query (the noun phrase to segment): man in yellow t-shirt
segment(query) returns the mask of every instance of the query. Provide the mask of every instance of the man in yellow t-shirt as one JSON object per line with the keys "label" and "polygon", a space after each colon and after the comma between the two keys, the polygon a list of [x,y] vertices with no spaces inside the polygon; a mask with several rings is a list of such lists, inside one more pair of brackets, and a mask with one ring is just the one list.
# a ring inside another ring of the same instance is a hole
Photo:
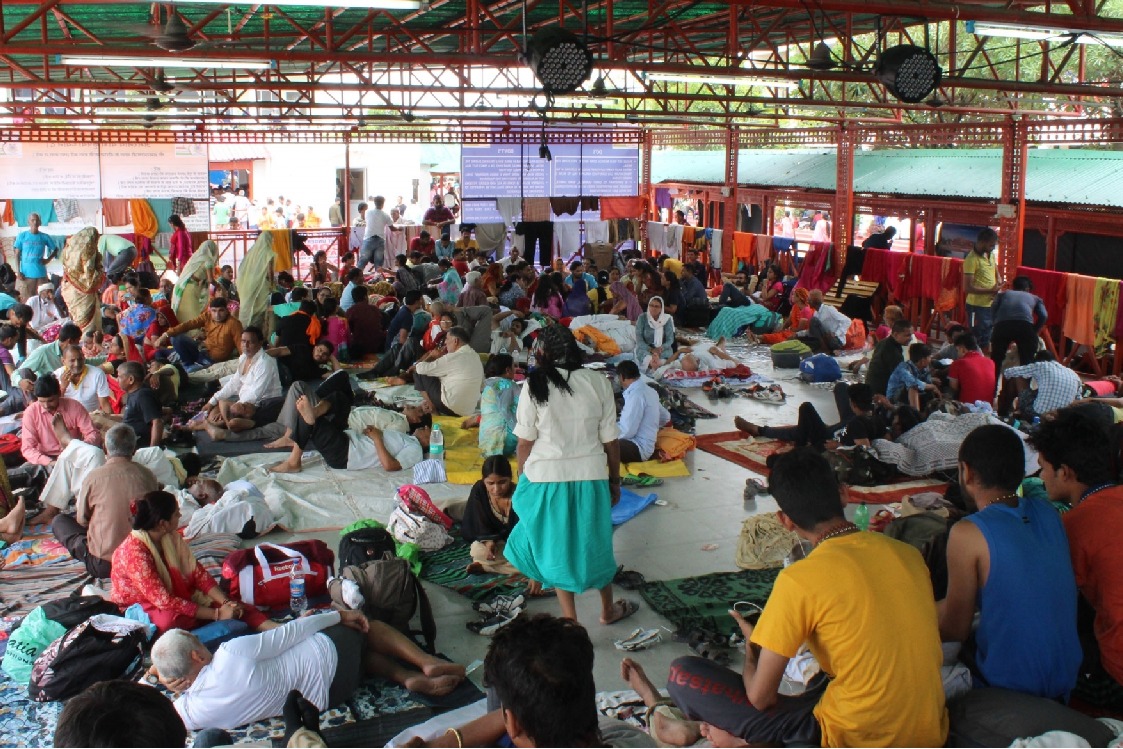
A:
{"label": "man in yellow t-shirt", "polygon": [[974,334],[981,349],[988,353],[993,327],[993,313],[991,309],[995,296],[1002,286],[1002,280],[997,270],[995,249],[998,243],[998,234],[988,227],[978,233],[973,251],[964,259],[963,272],[963,290],[966,296],[966,309],[969,326]]}
{"label": "man in yellow t-shirt", "polygon": [[[782,570],[756,627],[730,611],[751,646],[747,647],[742,675],[698,657],[679,658],[672,664],[668,687],[671,697],[689,719],[702,722],[702,734],[721,747],[742,740],[751,744],[845,746],[943,746],[949,729],[941,676],[942,653],[934,597],[927,569],[917,549],[877,533],[863,532],[845,519],[839,486],[827,459],[810,447],[780,455],[771,471],[769,489],[779,505],[781,524],[816,546],[809,556]],[[785,666],[806,645],[829,679],[818,677],[801,696],[779,696]]]}

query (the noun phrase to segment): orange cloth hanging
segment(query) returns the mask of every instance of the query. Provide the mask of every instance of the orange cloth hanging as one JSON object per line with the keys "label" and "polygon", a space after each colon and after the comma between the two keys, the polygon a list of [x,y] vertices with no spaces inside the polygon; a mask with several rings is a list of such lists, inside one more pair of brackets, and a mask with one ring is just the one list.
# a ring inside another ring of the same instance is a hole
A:
{"label": "orange cloth hanging", "polygon": [[6,201],[4,210],[2,216],[0,216],[0,224],[7,225],[15,225],[15,220],[13,212],[13,201],[11,200]]}
{"label": "orange cloth hanging", "polygon": [[102,204],[102,211],[105,227],[111,227],[124,226],[130,223],[129,214],[129,205],[130,201],[126,199],[109,199],[103,198],[101,202]]}
{"label": "orange cloth hanging", "polygon": [[751,261],[754,253],[755,234],[743,232],[733,232],[733,255],[735,260],[742,260]]}
{"label": "orange cloth hanging", "polygon": [[159,226],[157,218],[146,199],[130,199],[129,206],[134,233],[153,239],[157,236]]}
{"label": "orange cloth hanging", "polygon": [[683,235],[682,239],[684,251],[689,250],[693,250],[695,239],[696,230],[695,227],[689,226],[683,226]]}
{"label": "orange cloth hanging", "polygon": [[769,235],[755,235],[754,247],[756,260],[757,265],[770,261],[773,251],[772,237]]}
{"label": "orange cloth hanging", "polygon": [[1095,292],[1098,278],[1074,274],[1067,276],[1067,301],[1063,324],[1063,332],[1065,336],[1080,344],[1091,346],[1095,340]]}
{"label": "orange cloth hanging", "polygon": [[642,217],[644,213],[644,200],[641,196],[623,197],[608,197],[602,196],[599,203],[601,220],[620,219],[636,219]]}

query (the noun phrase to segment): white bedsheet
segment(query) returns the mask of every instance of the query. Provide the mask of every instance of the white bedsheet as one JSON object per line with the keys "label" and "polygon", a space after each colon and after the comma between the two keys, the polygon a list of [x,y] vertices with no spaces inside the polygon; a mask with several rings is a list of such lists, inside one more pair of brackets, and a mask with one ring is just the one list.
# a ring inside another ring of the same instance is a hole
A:
{"label": "white bedsheet", "polygon": [[570,325],[571,331],[587,325],[594,327],[611,337],[620,347],[622,353],[630,353],[634,351],[636,346],[636,333],[635,324],[625,319],[620,319],[618,316],[603,314],[574,317]]}
{"label": "white bedsheet", "polygon": [[[347,471],[328,468],[318,453],[310,452],[303,455],[303,472],[296,474],[272,474],[265,471],[265,467],[275,464],[284,456],[277,454],[254,454],[227,459],[220,470],[218,480],[224,485],[238,479],[244,479],[257,486],[281,527],[296,532],[340,529],[357,520],[371,518],[385,523],[397,504],[396,491],[401,485],[412,483],[412,471],[388,473],[380,470]],[[436,505],[446,511],[452,506],[459,513],[470,491],[469,485],[428,484],[424,487]]]}

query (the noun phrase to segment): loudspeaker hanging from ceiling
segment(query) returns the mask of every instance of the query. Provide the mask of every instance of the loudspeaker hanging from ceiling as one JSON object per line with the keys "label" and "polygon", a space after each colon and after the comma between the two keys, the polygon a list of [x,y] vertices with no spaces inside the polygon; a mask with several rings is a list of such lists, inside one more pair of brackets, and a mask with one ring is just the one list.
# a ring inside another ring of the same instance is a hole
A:
{"label": "loudspeaker hanging from ceiling", "polygon": [[892,96],[906,103],[918,103],[924,100],[938,88],[942,79],[943,72],[935,56],[925,48],[913,45],[900,45],[886,49],[882,52],[874,72],[879,81],[883,84]]}

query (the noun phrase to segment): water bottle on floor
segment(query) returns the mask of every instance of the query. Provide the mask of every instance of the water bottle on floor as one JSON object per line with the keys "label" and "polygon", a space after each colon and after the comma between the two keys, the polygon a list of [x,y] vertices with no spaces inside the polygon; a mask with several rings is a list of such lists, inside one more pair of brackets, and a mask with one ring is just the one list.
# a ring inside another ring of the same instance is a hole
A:
{"label": "water bottle on floor", "polygon": [[308,608],[304,578],[299,569],[298,564],[294,562],[290,576],[290,607],[294,618],[300,617]]}
{"label": "water bottle on floor", "polygon": [[440,428],[439,424],[433,424],[430,437],[429,455],[431,459],[441,460],[443,462],[445,458],[443,433]]}
{"label": "water bottle on floor", "polygon": [[860,530],[865,531],[869,529],[870,519],[869,509],[865,502],[863,502],[855,509],[854,519],[854,523]]}

